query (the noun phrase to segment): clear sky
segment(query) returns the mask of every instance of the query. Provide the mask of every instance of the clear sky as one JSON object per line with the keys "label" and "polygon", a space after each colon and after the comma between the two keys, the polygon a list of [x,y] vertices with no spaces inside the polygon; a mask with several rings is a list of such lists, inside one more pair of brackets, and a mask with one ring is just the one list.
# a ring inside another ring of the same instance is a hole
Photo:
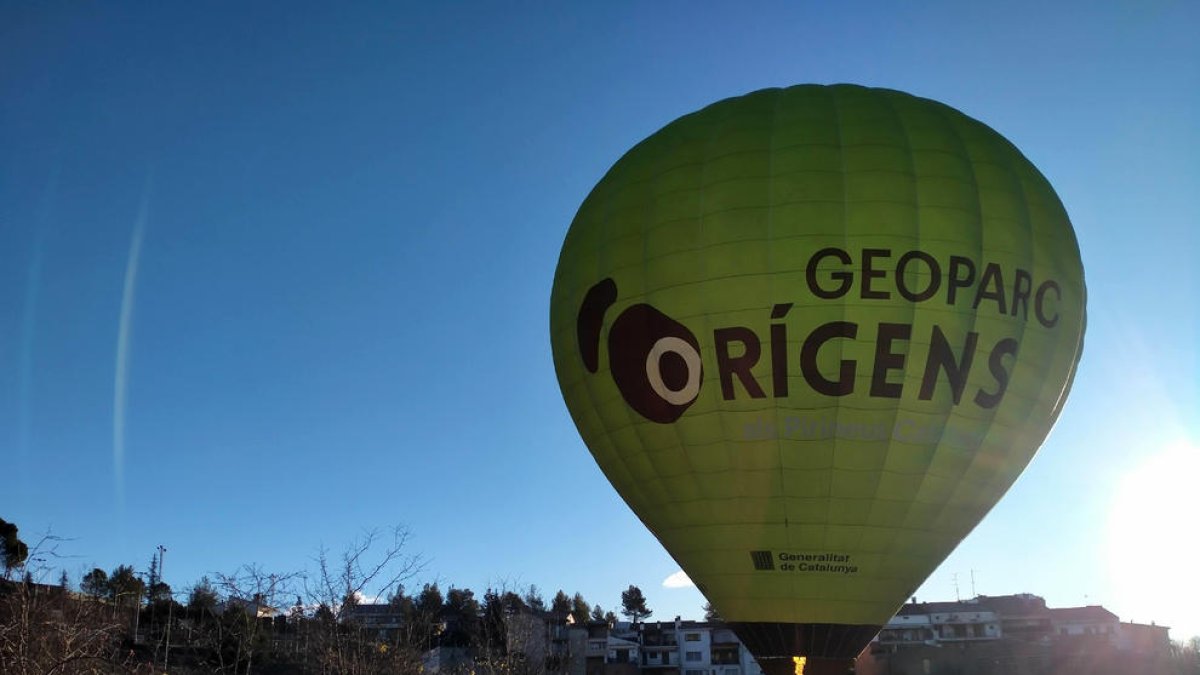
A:
{"label": "clear sky", "polygon": [[500,3],[257,3],[5,3],[0,11],[0,516],[19,525],[27,542],[48,530],[67,538],[54,565],[72,573],[129,562],[144,570],[157,545],[166,546],[165,579],[182,590],[202,575],[253,562],[278,573],[308,567],[319,545],[339,549],[365,528],[407,524],[429,565],[421,580],[474,588],[538,584],[548,596],[560,588],[612,609],[628,583],[642,587],[656,618],[699,617],[702,598],[695,589],[663,586],[678,567],[614,493],[577,436],[554,379],[547,327],[550,284],[562,239],[583,196],[625,150],[672,119],[716,100],[769,86],[845,82],[894,88],[943,101],[992,126],[1013,141],[1055,185],[1076,226],[1087,276],[1089,322],[1083,359],[1070,401],[1048,441],[1015,487],[918,592],[920,599],[942,600],[979,593],[1035,592],[1054,605],[1104,604],[1123,619],[1171,625],[1174,639],[1200,633],[1196,522],[1200,512],[1200,275],[1200,6],[1193,2],[1029,3]]}

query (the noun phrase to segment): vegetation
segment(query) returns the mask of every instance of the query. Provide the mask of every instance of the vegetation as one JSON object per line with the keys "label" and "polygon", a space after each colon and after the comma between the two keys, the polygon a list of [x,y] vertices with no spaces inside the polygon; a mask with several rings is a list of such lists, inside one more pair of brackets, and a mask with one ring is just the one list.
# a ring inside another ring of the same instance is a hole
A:
{"label": "vegetation", "polygon": [[[538,588],[489,588],[479,597],[471,589],[429,582],[411,590],[405,586],[424,570],[424,559],[408,550],[408,534],[403,528],[365,534],[340,552],[318,551],[313,572],[271,571],[248,565],[229,573],[202,577],[185,591],[173,592],[162,577],[162,548],[153,557],[145,574],[126,564],[107,571],[96,567],[83,575],[74,589],[68,576],[48,566],[56,557],[57,540],[49,536],[30,546],[19,540],[16,526],[0,520],[6,566],[0,582],[0,671],[6,675],[148,675],[152,673],[244,675],[367,675],[429,672],[435,655],[439,672],[485,675],[538,675],[566,671],[564,657],[547,652],[546,631],[572,623],[604,622],[615,626],[618,617],[576,593],[557,590],[548,606]],[[1200,675],[1200,639],[1174,644],[1164,669],[1154,670],[1168,675]],[[636,623],[653,615],[641,590],[632,584],[621,595],[621,614]],[[706,620],[721,620],[711,606],[705,604]]]}
{"label": "vegetation", "polygon": [[630,585],[627,590],[622,592],[621,600],[622,604],[621,614],[625,616],[632,622],[636,623],[652,615],[652,611],[647,606],[646,599],[638,586]]}
{"label": "vegetation", "polygon": [[7,578],[11,570],[22,565],[28,557],[28,546],[18,538],[18,527],[0,518],[0,556],[2,560],[4,576]]}
{"label": "vegetation", "polygon": [[[271,571],[248,565],[229,573],[203,577],[178,594],[162,579],[162,548],[154,553],[144,574],[127,565],[85,572],[74,589],[67,574],[51,569],[46,562],[57,558],[51,537],[31,549],[17,538],[17,527],[2,520],[6,572],[0,583],[0,671],[6,675],[160,673],[245,675],[287,673],[306,675],[418,673],[431,650],[473,654],[477,672],[535,674],[563,665],[532,648],[545,632],[527,618],[540,614],[587,623],[593,608],[580,593],[557,592],[548,608],[538,587],[489,589],[479,599],[472,589],[428,583],[410,592],[405,585],[424,570],[424,559],[408,551],[409,535],[404,528],[366,533],[339,552],[318,551],[313,572]],[[42,583],[46,578],[59,581],[55,586]]]}

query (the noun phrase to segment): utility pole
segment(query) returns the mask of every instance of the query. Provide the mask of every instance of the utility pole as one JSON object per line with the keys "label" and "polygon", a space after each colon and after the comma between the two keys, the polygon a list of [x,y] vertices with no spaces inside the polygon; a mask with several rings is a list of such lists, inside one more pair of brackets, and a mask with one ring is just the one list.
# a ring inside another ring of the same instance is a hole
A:
{"label": "utility pole", "polygon": [[954,587],[955,592],[956,602],[961,602],[961,598],[959,588],[958,579],[958,575],[956,572],[952,575]]}
{"label": "utility pole", "polygon": [[973,599],[979,597],[976,591],[975,576],[975,570],[971,568],[970,572],[971,578],[971,590]]}
{"label": "utility pole", "polygon": [[[163,666],[164,670],[168,668],[169,660],[170,642],[171,626],[173,618],[173,608],[174,602],[173,593],[168,598],[168,621],[165,636],[164,665]],[[158,572],[157,576],[160,584],[166,585],[163,579],[163,567],[165,556],[167,549],[161,544],[157,547],[159,552]]]}

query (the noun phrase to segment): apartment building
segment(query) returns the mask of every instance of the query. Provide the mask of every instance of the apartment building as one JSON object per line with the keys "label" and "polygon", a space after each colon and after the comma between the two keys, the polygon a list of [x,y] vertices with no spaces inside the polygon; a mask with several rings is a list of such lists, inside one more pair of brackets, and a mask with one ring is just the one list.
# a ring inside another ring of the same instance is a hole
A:
{"label": "apartment building", "polygon": [[1120,622],[1117,616],[1101,606],[1050,608],[1041,597],[1027,594],[994,597],[982,596],[959,602],[908,603],[887,624],[856,664],[859,675],[891,675],[948,672],[1018,675],[1045,675],[1068,672],[1085,672],[1093,675],[1157,673],[1170,654],[1167,627]]}
{"label": "apartment building", "polygon": [[727,626],[721,623],[686,621],[677,618],[670,622],[651,622],[632,624],[621,622],[611,627],[603,623],[588,624],[587,675],[609,675],[638,672],[653,675],[761,675],[761,671],[751,655]]}

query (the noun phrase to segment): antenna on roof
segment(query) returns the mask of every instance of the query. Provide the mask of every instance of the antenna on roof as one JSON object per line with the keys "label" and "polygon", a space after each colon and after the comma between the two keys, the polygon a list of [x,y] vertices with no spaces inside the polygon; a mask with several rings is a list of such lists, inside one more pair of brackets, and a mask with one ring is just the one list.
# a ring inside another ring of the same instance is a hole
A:
{"label": "antenna on roof", "polygon": [[960,592],[959,591],[958,578],[958,574],[954,572],[953,576],[953,580],[955,592],[956,602],[961,602]]}
{"label": "antenna on roof", "polygon": [[972,597],[979,597],[976,591],[975,576],[975,570],[971,568],[970,572],[971,578],[971,587]]}

